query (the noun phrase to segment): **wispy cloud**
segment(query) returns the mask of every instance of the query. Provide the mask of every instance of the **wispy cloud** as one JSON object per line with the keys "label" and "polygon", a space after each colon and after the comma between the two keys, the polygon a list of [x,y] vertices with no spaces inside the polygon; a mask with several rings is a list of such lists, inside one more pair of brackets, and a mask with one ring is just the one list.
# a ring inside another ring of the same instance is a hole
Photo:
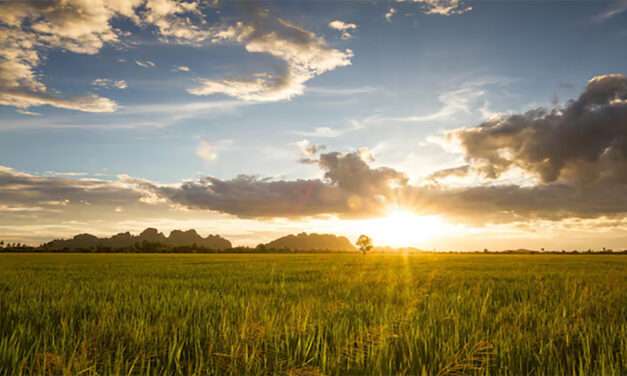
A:
{"label": "wispy cloud", "polygon": [[609,19],[619,15],[627,11],[627,0],[614,0],[611,4],[607,6],[600,12],[593,17],[593,21],[598,22],[603,22]]}
{"label": "wispy cloud", "polygon": [[314,77],[343,66],[351,65],[352,50],[341,51],[330,47],[323,38],[286,20],[274,17],[264,12],[258,11],[254,22],[248,23],[239,22],[216,35],[223,40],[243,44],[248,52],[268,54],[284,62],[285,66],[274,72],[260,72],[248,78],[236,78],[219,80],[207,79],[199,79],[198,86],[187,90],[191,95],[209,95],[222,94],[248,101],[264,102],[286,100],[298,95],[302,95],[305,89],[305,83]]}
{"label": "wispy cloud", "polygon": [[[426,14],[446,16],[463,14],[472,10],[472,7],[464,4],[463,0],[408,0],[411,2],[416,3],[421,5],[421,11]],[[405,0],[397,0],[397,2],[405,2]]]}
{"label": "wispy cloud", "polygon": [[441,104],[440,108],[433,112],[424,114],[403,116],[392,116],[382,117],[381,120],[401,122],[431,122],[451,120],[456,118],[461,115],[479,114],[482,118],[487,119],[500,115],[489,108],[489,102],[486,97],[487,95],[487,87],[494,86],[505,86],[510,84],[514,80],[506,78],[493,78],[479,79],[467,82],[456,88],[444,92],[438,96],[438,100]]}
{"label": "wispy cloud", "polygon": [[356,87],[319,87],[316,86],[312,87],[307,87],[305,92],[318,95],[335,96],[351,96],[365,94],[371,94],[380,91],[380,89],[375,87],[370,86]]}
{"label": "wispy cloud", "polygon": [[108,88],[125,89],[129,86],[125,80],[114,80],[102,78],[99,78],[92,81],[92,85],[95,86],[99,87]]}
{"label": "wispy cloud", "polygon": [[231,147],[233,143],[233,141],[229,139],[216,141],[217,142],[211,142],[205,139],[201,139],[196,149],[195,153],[197,157],[207,162],[211,162],[217,160],[219,155],[219,152],[227,149]]}
{"label": "wispy cloud", "polygon": [[152,68],[156,67],[156,63],[153,62],[149,60],[137,60],[135,61],[136,65],[137,65],[144,68]]}

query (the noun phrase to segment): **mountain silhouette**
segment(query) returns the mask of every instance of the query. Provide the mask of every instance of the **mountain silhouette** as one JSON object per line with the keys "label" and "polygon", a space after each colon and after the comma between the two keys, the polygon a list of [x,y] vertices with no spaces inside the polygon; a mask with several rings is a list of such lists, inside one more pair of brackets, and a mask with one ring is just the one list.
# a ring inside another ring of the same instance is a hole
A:
{"label": "mountain silhouette", "polygon": [[101,249],[122,250],[136,248],[140,248],[145,250],[184,247],[198,248],[216,250],[224,250],[232,247],[230,241],[218,235],[210,235],[204,238],[194,230],[180,231],[182,230],[173,230],[168,237],[154,228],[147,228],[138,235],[134,236],[128,232],[120,233],[108,238],[99,238],[90,234],[79,234],[70,239],[59,239],[43,244],[41,248],[52,251],[67,250],[94,250]]}
{"label": "mountain silhouette", "polygon": [[338,236],[331,234],[315,234],[317,233],[308,234],[303,232],[296,235],[291,234],[262,245],[264,248],[277,250],[286,249],[294,251],[355,251],[356,249],[350,241],[345,236]]}

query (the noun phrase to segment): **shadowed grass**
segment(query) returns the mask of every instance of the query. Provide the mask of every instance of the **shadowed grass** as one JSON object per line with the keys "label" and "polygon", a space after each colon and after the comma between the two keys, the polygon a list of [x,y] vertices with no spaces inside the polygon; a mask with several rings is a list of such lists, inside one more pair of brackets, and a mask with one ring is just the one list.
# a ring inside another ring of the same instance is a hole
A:
{"label": "shadowed grass", "polygon": [[328,375],[371,374],[443,375],[601,374],[616,375],[627,374],[627,256],[370,255],[326,254],[284,255],[159,255],[103,254],[24,255],[0,254],[0,374],[237,374]]}

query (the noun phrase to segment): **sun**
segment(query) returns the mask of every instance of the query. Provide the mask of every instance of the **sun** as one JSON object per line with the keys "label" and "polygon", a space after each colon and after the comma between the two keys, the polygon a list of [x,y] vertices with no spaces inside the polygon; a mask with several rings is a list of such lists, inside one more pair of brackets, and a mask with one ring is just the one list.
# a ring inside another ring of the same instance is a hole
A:
{"label": "sun", "polygon": [[361,224],[362,231],[372,237],[373,241],[378,245],[397,247],[406,247],[411,246],[418,247],[427,245],[428,241],[438,236],[446,234],[449,229],[448,225],[440,216],[423,216],[417,215],[408,210],[398,207],[390,208],[390,209],[384,217],[368,220]]}

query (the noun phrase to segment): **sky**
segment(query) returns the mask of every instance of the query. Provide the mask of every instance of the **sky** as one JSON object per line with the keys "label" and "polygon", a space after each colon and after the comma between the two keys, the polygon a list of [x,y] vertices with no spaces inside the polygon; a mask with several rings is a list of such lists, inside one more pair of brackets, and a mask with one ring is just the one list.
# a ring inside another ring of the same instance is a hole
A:
{"label": "sky", "polygon": [[623,1],[518,1],[426,0],[345,2],[293,1],[56,0],[52,1],[0,1],[0,240],[33,244],[86,232],[100,236],[155,227],[163,231],[194,228],[201,234],[221,234],[237,245],[255,245],[286,234],[305,231],[344,234],[354,241],[360,233],[370,234],[376,245],[407,246],[438,250],[627,248],[627,3]]}

